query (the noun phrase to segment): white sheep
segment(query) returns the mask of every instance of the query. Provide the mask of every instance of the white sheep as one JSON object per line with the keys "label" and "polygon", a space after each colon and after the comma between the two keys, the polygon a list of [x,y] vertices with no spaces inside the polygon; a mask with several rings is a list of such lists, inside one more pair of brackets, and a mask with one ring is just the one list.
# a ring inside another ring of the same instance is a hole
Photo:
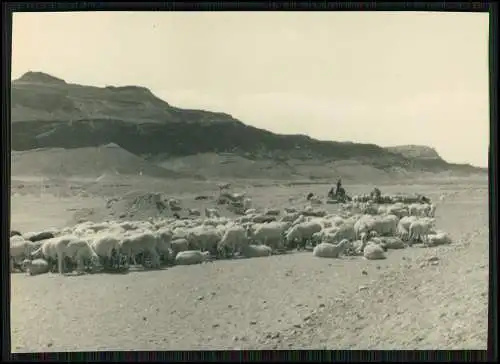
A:
{"label": "white sheep", "polygon": [[348,246],[349,242],[346,238],[337,244],[325,243],[321,243],[316,246],[313,250],[313,254],[315,257],[330,258],[338,258],[339,256],[345,249]]}
{"label": "white sheep", "polygon": [[354,226],[350,224],[345,224],[334,228],[329,232],[327,232],[323,235],[322,240],[323,242],[335,244],[343,240],[347,240],[350,241],[355,240],[356,236]]}
{"label": "white sheep", "polygon": [[272,248],[277,249],[281,248],[282,243],[283,239],[283,235],[289,225],[288,223],[278,222],[269,222],[271,223],[258,224],[252,227],[248,228],[247,232],[252,241],[258,244],[267,245]]}
{"label": "white sheep", "polygon": [[386,257],[385,253],[383,249],[380,245],[377,244],[372,242],[368,242],[368,244],[364,247],[363,252],[363,257],[368,260],[375,260],[386,259]]}
{"label": "white sheep", "polygon": [[157,237],[153,233],[149,232],[137,232],[124,237],[120,242],[120,253],[127,257],[127,262],[130,258],[135,262],[135,256],[142,253],[146,253],[150,255],[153,267],[158,268],[160,265],[160,259],[157,252]]}
{"label": "white sheep", "polygon": [[229,254],[233,254],[236,252],[241,252],[242,247],[246,246],[248,240],[246,231],[244,227],[237,225],[232,225],[227,228],[224,233],[222,237],[218,243],[217,250],[220,255],[226,257],[229,250]]}
{"label": "white sheep", "polygon": [[416,216],[405,216],[407,217],[402,217],[400,221],[398,223],[397,230],[397,234],[400,238],[404,240],[408,240],[409,238],[409,230],[411,223],[412,223],[418,219]]}
{"label": "white sheep", "polygon": [[272,255],[272,249],[269,247],[265,245],[257,245],[247,244],[249,245],[244,245],[241,249],[241,255],[247,258],[265,257],[268,256]]}
{"label": "white sheep", "polygon": [[220,230],[215,227],[209,226],[198,226],[189,230],[187,237],[189,244],[190,250],[195,250],[208,251],[212,253],[216,253],[218,244],[222,237]]}
{"label": "white sheep", "polygon": [[36,260],[25,259],[22,264],[23,270],[32,276],[35,275],[44,274],[49,272],[49,265],[47,261],[43,259],[34,259]]}
{"label": "white sheep", "polygon": [[220,217],[220,215],[218,209],[214,208],[205,208],[205,216],[208,218],[216,218]]}
{"label": "white sheep", "polygon": [[186,250],[188,251],[183,251],[178,253],[175,258],[175,263],[178,265],[188,265],[199,264],[210,259],[210,253],[208,252],[203,252],[196,250]]}
{"label": "white sheep", "polygon": [[317,221],[310,221],[308,222],[304,222],[297,225],[293,226],[287,231],[286,236],[287,245],[289,246],[295,242],[299,241],[298,242],[299,247],[303,247],[306,243],[312,239],[314,233],[320,232],[323,228],[322,224]]}
{"label": "white sheep", "polygon": [[411,244],[417,240],[427,242],[427,238],[433,226],[434,222],[434,218],[421,218],[411,223],[409,230],[409,240]]}
{"label": "white sheep", "polygon": [[35,243],[25,239],[21,236],[17,235],[13,235],[15,236],[10,237],[10,261],[11,273],[14,269],[15,265],[20,265],[24,259],[29,258],[31,255],[42,243]]}
{"label": "white sheep", "polygon": [[189,249],[189,244],[187,239],[183,238],[179,238],[171,241],[171,245],[172,257],[174,258],[181,252],[190,250]]}
{"label": "white sheep", "polygon": [[433,234],[429,234],[428,236],[427,245],[430,246],[447,245],[452,243],[452,240],[448,233],[442,231],[438,231]]}

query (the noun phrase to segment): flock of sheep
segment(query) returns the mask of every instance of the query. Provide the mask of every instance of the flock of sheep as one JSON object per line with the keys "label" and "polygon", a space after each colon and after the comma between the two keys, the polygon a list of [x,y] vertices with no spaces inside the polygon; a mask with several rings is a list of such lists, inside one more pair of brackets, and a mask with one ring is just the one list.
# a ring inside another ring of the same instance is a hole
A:
{"label": "flock of sheep", "polygon": [[[219,202],[245,209],[237,218],[220,217],[219,208],[206,208],[202,217],[200,211],[189,210],[188,217],[151,218],[146,221],[108,221],[99,223],[85,222],[64,229],[22,234],[11,230],[10,246],[11,272],[20,271],[34,275],[55,271],[61,273],[77,272],[122,271],[128,269],[131,264],[157,269],[163,266],[196,264],[217,259],[265,257],[293,250],[312,250],[314,257],[337,258],[341,256],[359,256],[369,260],[384,259],[389,249],[402,249],[417,243],[433,246],[452,243],[447,233],[435,229],[435,205],[425,198],[410,196],[384,196],[384,203],[375,203],[365,196],[354,196],[349,203],[341,204],[337,214],[330,214],[318,207],[323,202],[318,197],[310,198],[306,207],[300,208],[268,209],[261,211],[251,208],[252,200],[241,194],[227,194],[231,197]],[[179,201],[171,200],[167,203],[172,211],[182,211]]]}

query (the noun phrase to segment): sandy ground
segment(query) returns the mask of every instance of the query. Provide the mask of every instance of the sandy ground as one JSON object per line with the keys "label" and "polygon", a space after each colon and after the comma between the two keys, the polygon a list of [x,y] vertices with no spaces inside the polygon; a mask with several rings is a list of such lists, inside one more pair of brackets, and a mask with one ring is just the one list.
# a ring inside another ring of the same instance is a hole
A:
{"label": "sandy ground", "polygon": [[[437,227],[451,233],[455,243],[451,246],[432,248],[412,248],[389,252],[388,260],[368,261],[358,258],[326,259],[316,258],[307,252],[260,258],[217,262],[187,267],[175,267],[157,271],[132,272],[125,275],[94,275],[67,277],[51,274],[34,277],[14,273],[11,278],[11,339],[13,352],[47,351],[219,349],[486,349],[488,311],[488,193],[486,184],[466,184],[414,186],[384,186],[382,192],[418,190],[433,197],[443,193],[455,192],[437,208]],[[24,231],[64,226],[77,208],[98,209],[104,199],[90,195],[76,197],[47,194],[34,196],[25,185],[21,190],[12,187],[12,227]],[[291,195],[304,196],[306,191],[323,192],[325,186],[270,187],[246,188],[256,204],[291,205]],[[348,186],[349,192],[369,191],[373,186]]]}

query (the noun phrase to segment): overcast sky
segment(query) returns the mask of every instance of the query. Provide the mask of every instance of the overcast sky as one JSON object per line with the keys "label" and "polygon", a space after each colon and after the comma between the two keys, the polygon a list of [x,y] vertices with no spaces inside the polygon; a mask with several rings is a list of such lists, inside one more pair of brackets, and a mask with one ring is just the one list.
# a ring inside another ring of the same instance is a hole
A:
{"label": "overcast sky", "polygon": [[12,78],[17,78],[27,71],[42,71],[75,83],[100,86],[111,85],[140,85],[150,88],[157,96],[176,106],[226,112],[246,123],[279,133],[306,134],[318,139],[375,143],[384,146],[407,144],[422,144],[435,147],[444,159],[453,162],[487,166],[489,138],[488,43],[488,13],[376,12],[106,12],[81,13],[19,13],[14,15]]}

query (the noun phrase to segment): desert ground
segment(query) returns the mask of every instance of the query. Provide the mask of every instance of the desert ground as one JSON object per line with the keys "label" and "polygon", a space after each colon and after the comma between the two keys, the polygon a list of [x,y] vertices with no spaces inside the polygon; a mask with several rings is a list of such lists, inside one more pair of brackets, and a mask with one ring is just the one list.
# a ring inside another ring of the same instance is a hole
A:
{"label": "desert ground", "polygon": [[[387,260],[372,261],[351,257],[335,259],[315,258],[310,251],[261,258],[225,260],[190,266],[181,266],[152,271],[134,271],[127,274],[98,274],[78,276],[51,274],[32,276],[20,273],[11,275],[11,340],[13,352],[121,350],[272,349],[487,349],[489,249],[488,192],[486,180],[448,179],[432,181],[378,186],[383,193],[418,192],[429,196],[437,203],[436,226],[450,233],[454,241],[452,245],[429,248],[411,248],[389,251]],[[134,191],[140,194],[152,191],[166,193],[181,200],[185,207],[202,207],[216,202],[193,200],[196,194],[218,195],[216,182],[167,181],[126,178],[121,181],[49,180],[20,177],[13,179],[11,189],[11,228],[24,232],[70,225],[81,219],[99,220],[111,217],[105,207],[107,199]],[[256,207],[279,207],[304,205],[307,191],[324,196],[330,186],[322,184],[285,184],[274,181],[261,182],[233,181],[232,190],[248,192]],[[348,194],[368,193],[374,186],[345,184]],[[127,212],[113,211],[113,215],[142,218],[141,211]],[[324,205],[325,210],[334,211],[337,205]]]}

